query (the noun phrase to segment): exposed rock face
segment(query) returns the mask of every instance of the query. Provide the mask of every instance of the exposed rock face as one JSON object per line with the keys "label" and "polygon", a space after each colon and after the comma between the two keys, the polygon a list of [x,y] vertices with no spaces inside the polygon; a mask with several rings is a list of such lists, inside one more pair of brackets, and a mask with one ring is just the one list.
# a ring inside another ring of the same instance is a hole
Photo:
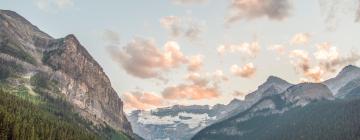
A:
{"label": "exposed rock face", "polygon": [[259,86],[257,90],[247,95],[246,95],[245,99],[246,101],[250,101],[253,103],[254,103],[261,99],[261,98],[275,94],[277,94],[281,93],[287,89],[289,87],[293,85],[284,80],[280,78],[274,76],[270,76],[266,81],[266,82]]}
{"label": "exposed rock face", "polygon": [[[50,75],[51,79],[55,80],[59,83],[58,87],[60,91],[60,96],[65,97],[67,101],[73,105],[75,109],[80,115],[98,125],[102,125],[106,124],[112,127],[116,130],[124,132],[130,135],[133,135],[131,127],[123,111],[123,103],[112,87],[108,78],[99,65],[79,42],[74,35],[69,35],[61,39],[55,39],[43,32],[19,15],[12,11],[0,10],[0,45],[6,49],[0,50],[0,60],[7,61],[13,59],[23,66],[28,67],[18,75],[22,75],[30,73],[44,72]],[[20,57],[15,53],[11,53],[7,52],[9,41],[15,49],[25,53],[25,58]]]}
{"label": "exposed rock face", "polygon": [[117,94],[111,86],[111,84],[108,78],[105,74],[100,66],[82,46],[76,38],[72,35],[67,35],[64,39],[60,39],[48,46],[51,49],[44,52],[44,63],[50,66],[54,71],[55,69],[54,79],[58,80],[62,88],[61,91],[68,99],[72,103],[77,106],[82,115],[91,120],[97,123],[103,123],[100,121],[103,121],[112,127],[118,130],[124,130],[129,133],[131,132],[131,127],[125,116],[123,109],[123,104]]}
{"label": "exposed rock face", "polygon": [[305,105],[314,101],[321,100],[330,100],[334,99],[334,98],[331,91],[330,90],[326,85],[319,83],[302,83],[291,87],[284,92],[283,95],[286,101],[294,103],[298,105],[305,106]]}

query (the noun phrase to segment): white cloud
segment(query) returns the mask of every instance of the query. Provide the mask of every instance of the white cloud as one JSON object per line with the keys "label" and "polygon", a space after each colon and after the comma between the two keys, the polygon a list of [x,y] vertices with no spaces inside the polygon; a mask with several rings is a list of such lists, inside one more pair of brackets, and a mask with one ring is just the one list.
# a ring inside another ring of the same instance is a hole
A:
{"label": "white cloud", "polygon": [[249,63],[245,65],[241,67],[240,67],[237,65],[236,64],[231,66],[230,70],[233,75],[245,78],[249,78],[256,74],[256,69],[253,64],[254,63]]}
{"label": "white cloud", "polygon": [[324,42],[326,43],[317,44],[316,46],[317,50],[313,54],[312,56],[307,52],[303,50],[294,50],[289,53],[289,57],[291,58],[291,63],[302,76],[301,81],[320,82],[328,78],[332,74],[336,72],[340,69],[347,65],[352,64],[356,62],[360,59],[360,55],[358,53],[354,52],[347,56],[341,55],[338,51],[336,47],[329,44],[330,43]]}
{"label": "white cloud", "polygon": [[231,0],[230,9],[230,16],[227,20],[227,22],[233,22],[244,19],[250,20],[262,17],[266,17],[270,19],[277,20],[281,20],[285,18],[290,15],[291,4],[290,0]]}
{"label": "white cloud", "polygon": [[224,55],[226,53],[232,53],[239,52],[248,55],[250,57],[256,57],[256,56],[260,51],[260,47],[258,42],[256,41],[252,42],[249,42],[251,43],[245,42],[244,43],[237,45],[233,44],[229,44],[221,45],[217,48],[217,52],[221,55]]}
{"label": "white cloud", "polygon": [[295,34],[292,38],[290,42],[290,44],[295,45],[305,45],[309,43],[310,38],[310,34],[308,33],[297,33],[299,34]]}

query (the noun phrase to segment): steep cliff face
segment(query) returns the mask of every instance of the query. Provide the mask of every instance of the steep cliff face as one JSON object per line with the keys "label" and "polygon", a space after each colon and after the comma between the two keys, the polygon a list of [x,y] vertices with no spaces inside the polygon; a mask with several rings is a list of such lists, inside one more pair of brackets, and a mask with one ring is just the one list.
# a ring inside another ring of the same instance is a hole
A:
{"label": "steep cliff face", "polygon": [[69,35],[63,39],[59,39],[49,45],[47,50],[44,51],[43,62],[54,70],[53,78],[57,80],[61,86],[61,93],[66,95],[67,99],[76,106],[81,114],[82,115],[96,123],[100,124],[105,123],[116,129],[131,133],[131,127],[125,116],[123,109],[123,104],[117,94],[111,86],[111,84],[109,80],[98,63],[90,55],[73,35]]}
{"label": "steep cliff face", "polygon": [[16,85],[27,84],[26,78],[18,78],[21,77],[33,76],[39,73],[45,73],[48,77],[48,81],[54,81],[56,90],[45,90],[55,97],[60,97],[64,99],[74,106],[74,110],[87,120],[90,120],[94,125],[110,126],[116,130],[124,132],[130,135],[133,135],[131,127],[123,111],[123,103],[112,87],[108,78],[99,65],[79,42],[74,35],[69,35],[64,38],[59,39],[55,39],[40,30],[24,18],[14,12],[5,10],[0,10],[0,59],[3,67],[6,64],[16,64],[17,68],[5,69],[9,74],[4,76],[4,80],[11,85]]}

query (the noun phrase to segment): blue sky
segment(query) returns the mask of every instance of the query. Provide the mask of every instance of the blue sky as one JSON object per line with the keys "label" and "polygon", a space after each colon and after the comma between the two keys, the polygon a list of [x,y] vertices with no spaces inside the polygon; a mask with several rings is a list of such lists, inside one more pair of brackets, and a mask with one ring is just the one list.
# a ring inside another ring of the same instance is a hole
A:
{"label": "blue sky", "polygon": [[[16,11],[42,30],[56,38],[60,38],[73,33],[100,64],[112,82],[113,86],[127,104],[128,109],[138,108],[143,109],[176,104],[205,104],[226,103],[233,98],[242,98],[247,93],[254,90],[272,74],[293,83],[305,81],[319,82],[333,76],[344,66],[348,64],[358,64],[357,51],[359,47],[360,23],[356,21],[359,0],[336,0],[332,1],[320,0],[267,0],[271,4],[286,4],[286,7],[276,7],[281,13],[277,13],[282,19],[271,17],[274,13],[264,10],[274,8],[257,0],[133,0],[109,0],[101,2],[97,1],[73,0],[0,0],[0,8]],[[140,40],[151,42],[160,54],[166,56],[165,43],[170,42],[174,50],[174,42],[180,48],[179,52],[183,55],[176,66],[177,59],[171,60],[171,64],[152,67],[138,66],[140,63],[125,65],[130,62],[143,62],[130,58],[121,60],[120,55],[134,56],[139,53],[129,52],[126,48],[138,47],[144,49]],[[148,68],[160,73],[155,76],[144,78],[131,71],[137,68]],[[201,63],[198,70],[188,70],[192,56],[201,56]],[[160,21],[167,17],[172,17],[173,22],[168,28]],[[173,35],[171,30],[176,27],[181,28],[179,35]],[[227,46],[222,55],[218,51],[220,45]],[[233,22],[228,22],[227,18],[242,15]],[[109,37],[116,38],[120,41],[114,44]],[[269,50],[274,45],[278,45],[277,50]],[[185,34],[193,30],[193,37]],[[246,43],[254,43],[259,45],[246,45]],[[235,2],[243,2],[240,6]],[[311,67],[304,69],[304,65]],[[197,83],[202,80],[206,83]],[[251,10],[244,8],[249,6]],[[108,51],[114,49],[114,53]],[[250,52],[255,56],[249,56]],[[327,64],[332,64],[329,68]]]}

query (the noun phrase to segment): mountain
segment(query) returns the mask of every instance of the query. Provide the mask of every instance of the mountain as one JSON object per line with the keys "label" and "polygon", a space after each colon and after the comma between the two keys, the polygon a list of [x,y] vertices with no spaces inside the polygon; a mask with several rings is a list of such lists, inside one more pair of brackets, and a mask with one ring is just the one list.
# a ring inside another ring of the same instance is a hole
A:
{"label": "mountain", "polygon": [[[289,111],[279,114],[275,114],[264,116],[260,116],[254,117],[245,122],[238,123],[232,127],[235,129],[243,130],[241,134],[231,133],[234,135],[223,135],[221,134],[215,135],[214,130],[206,134],[197,135],[192,139],[201,140],[205,139],[208,140],[230,140],[234,139],[239,140],[312,140],[324,140],[322,139],[331,140],[351,140],[360,139],[358,126],[360,125],[360,101],[359,97],[354,99],[334,100],[331,101],[325,100],[312,103],[304,107],[296,107]],[[232,132],[228,128],[227,133]]]}
{"label": "mountain", "polygon": [[[249,94],[245,97],[245,100],[253,102],[255,102],[259,100],[264,97],[279,93],[283,92],[285,90],[289,87],[293,85],[289,83],[288,82],[280,78],[274,76],[270,76],[266,81],[266,82],[259,86],[257,90]],[[271,92],[270,90],[276,91],[277,92]]]}
{"label": "mountain", "polygon": [[[236,115],[224,120],[209,126],[197,133],[192,139],[204,139],[209,140],[213,139],[219,140],[224,139],[228,140],[233,139],[241,140],[239,139],[261,139],[262,137],[257,137],[258,131],[263,131],[269,133],[273,131],[272,129],[263,129],[264,125],[266,127],[268,123],[272,123],[273,116],[280,116],[287,113],[287,112],[297,108],[300,108],[309,104],[314,103],[321,101],[334,100],[331,92],[328,87],[322,84],[312,83],[302,83],[289,87],[287,90],[280,94],[276,94],[262,98],[245,111],[241,112]],[[284,133],[288,133],[285,130]]]}
{"label": "mountain", "polygon": [[[204,139],[209,140],[214,139],[219,140],[224,139],[229,140],[234,139],[239,140],[243,139],[262,140],[310,139],[350,139],[359,139],[357,124],[360,120],[357,106],[360,99],[360,68],[350,65],[344,68],[337,76],[322,83],[302,83],[291,86],[279,94],[272,94],[268,96],[262,96],[267,95],[264,91],[260,96],[248,95],[254,99],[259,99],[256,103],[244,111],[239,112],[235,115],[208,126],[195,135],[192,139],[196,140],[200,140]],[[273,90],[271,87],[266,90]]]}
{"label": "mountain", "polygon": [[[351,81],[356,79],[360,77],[360,68],[353,65],[349,65],[342,69],[340,73],[335,77],[325,81],[323,83],[329,87],[329,88],[333,93],[333,94],[337,96],[340,93],[339,90]],[[343,92],[342,94],[344,94]]]}
{"label": "mountain", "polygon": [[199,105],[186,106],[176,105],[175,106],[163,108],[153,109],[155,110],[145,111],[137,110],[132,112],[128,117],[133,127],[134,132],[147,140],[167,139],[172,140],[178,140],[189,139],[198,131],[206,126],[212,121],[216,119],[216,115],[215,111],[210,108],[206,105],[203,106]]}
{"label": "mountain", "polygon": [[226,105],[222,104],[218,104],[211,107],[206,105],[204,106],[197,105],[185,106],[177,105],[170,107],[154,109],[155,110],[145,111],[137,110],[130,113],[128,117],[130,122],[133,127],[134,132],[147,140],[163,139],[178,140],[188,140],[199,131],[207,126],[235,115],[240,112],[245,110],[262,98],[274,95],[280,94],[292,85],[284,80],[274,76],[270,76],[263,84],[259,86],[257,90],[253,92],[246,96],[245,100],[233,99],[230,103]]}
{"label": "mountain", "polygon": [[[109,128],[113,129],[117,132],[125,134],[129,136],[134,136],[130,125],[123,111],[123,103],[111,85],[110,81],[101,67],[92,57],[80,43],[74,35],[69,35],[63,38],[55,39],[49,35],[43,32],[24,18],[13,11],[4,10],[0,10],[0,61],[1,65],[0,72],[0,81],[1,88],[16,96],[29,98],[32,101],[47,102],[55,100],[60,100],[71,106],[69,111],[79,115],[82,118],[92,124],[92,128]],[[55,106],[58,104],[50,103]],[[88,129],[91,131],[96,129]]]}

